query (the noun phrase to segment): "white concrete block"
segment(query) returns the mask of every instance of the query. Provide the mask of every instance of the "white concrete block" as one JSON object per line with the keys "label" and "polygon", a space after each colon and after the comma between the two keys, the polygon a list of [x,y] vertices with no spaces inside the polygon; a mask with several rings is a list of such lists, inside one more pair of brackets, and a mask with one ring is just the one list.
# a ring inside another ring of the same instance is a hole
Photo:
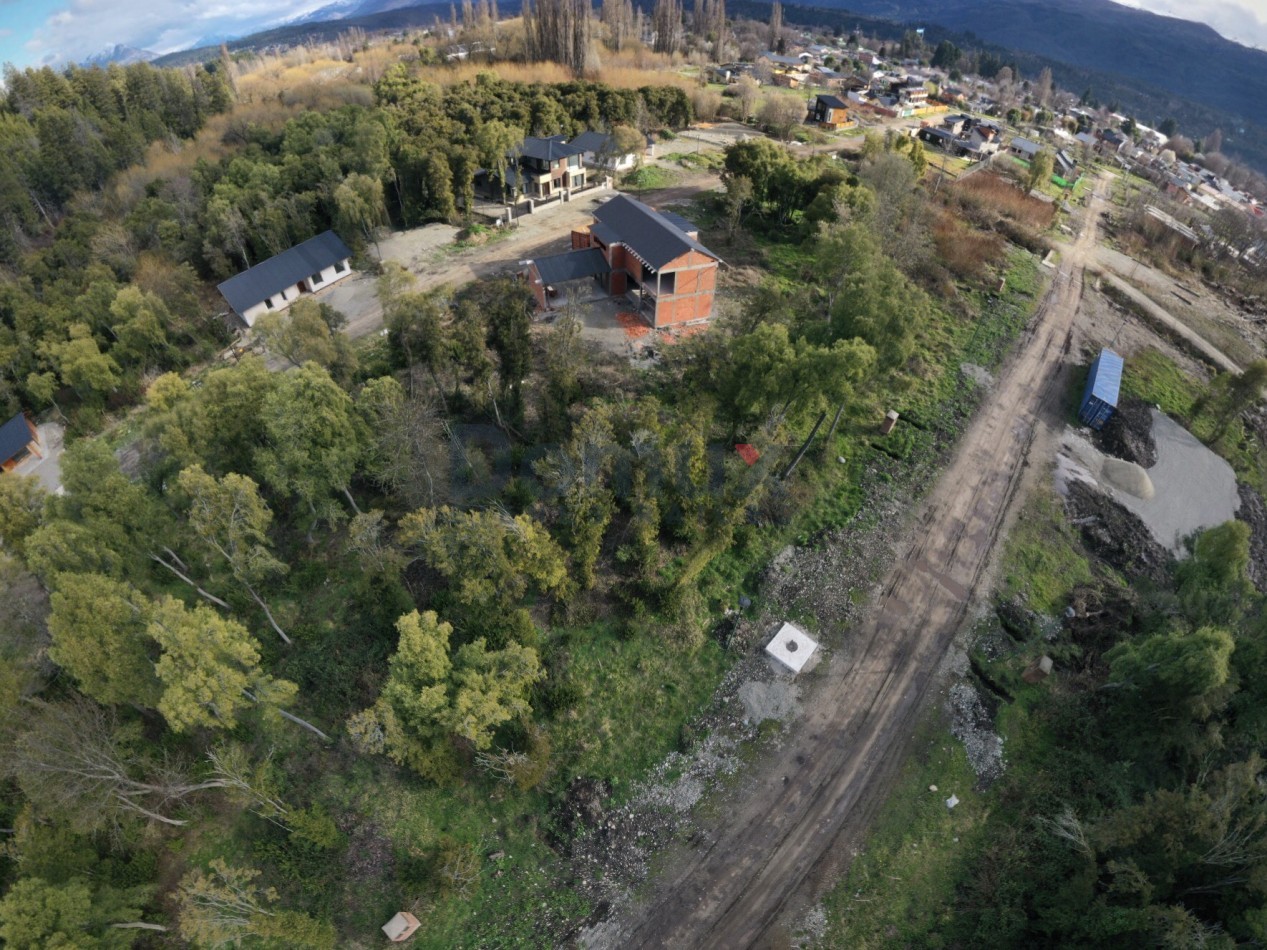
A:
{"label": "white concrete block", "polygon": [[767,645],[766,652],[778,660],[795,673],[800,672],[818,647],[816,642],[796,626],[785,622]]}

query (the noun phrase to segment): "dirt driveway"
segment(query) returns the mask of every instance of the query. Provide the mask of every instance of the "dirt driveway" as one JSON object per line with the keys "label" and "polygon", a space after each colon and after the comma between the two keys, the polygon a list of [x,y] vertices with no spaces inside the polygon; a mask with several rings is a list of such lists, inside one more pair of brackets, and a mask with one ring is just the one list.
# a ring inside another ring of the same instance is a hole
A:
{"label": "dirt driveway", "polygon": [[593,930],[592,947],[762,947],[786,937],[776,929],[810,905],[818,889],[847,863],[848,846],[859,838],[902,760],[911,725],[986,566],[1009,503],[1017,487],[1044,406],[1060,396],[1054,384],[1069,343],[1082,292],[1083,265],[1093,245],[1103,200],[1097,193],[1080,237],[1068,251],[1047,297],[988,400],[965,435],[960,448],[913,522],[909,546],[890,572],[865,621],[850,634],[851,648],[831,657],[824,680],[806,700],[804,714],[785,740],[753,769],[754,779],[716,810],[726,818],[695,847],[670,855],[664,872],[644,900],[625,915]]}

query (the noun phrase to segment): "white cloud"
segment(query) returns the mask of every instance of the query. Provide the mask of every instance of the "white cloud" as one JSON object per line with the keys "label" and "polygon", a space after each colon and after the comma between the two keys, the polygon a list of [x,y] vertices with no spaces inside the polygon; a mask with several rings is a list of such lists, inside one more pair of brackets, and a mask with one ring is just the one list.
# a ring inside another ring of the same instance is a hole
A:
{"label": "white cloud", "polygon": [[1227,38],[1244,45],[1267,49],[1267,4],[1262,0],[1118,0],[1126,4],[1160,14],[1187,20],[1205,23]]}
{"label": "white cloud", "polygon": [[246,34],[323,6],[328,0],[216,0],[205,3],[182,0],[175,2],[123,0],[71,0],[47,18],[25,45],[34,58],[44,62],[76,62],[119,43],[163,54],[186,48],[209,36]]}

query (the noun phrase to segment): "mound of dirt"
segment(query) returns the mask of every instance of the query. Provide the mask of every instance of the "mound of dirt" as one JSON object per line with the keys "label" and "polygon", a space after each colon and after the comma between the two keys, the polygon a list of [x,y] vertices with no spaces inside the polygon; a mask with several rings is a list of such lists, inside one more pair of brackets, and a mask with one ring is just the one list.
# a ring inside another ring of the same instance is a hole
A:
{"label": "mound of dirt", "polygon": [[1150,468],[1157,463],[1157,451],[1152,432],[1153,424],[1149,405],[1136,398],[1129,398],[1122,401],[1105,427],[1094,434],[1094,443],[1104,454],[1135,463],[1144,468]]}
{"label": "mound of dirt", "polygon": [[1082,482],[1069,483],[1066,504],[1071,520],[1079,529],[1085,544],[1097,556],[1129,577],[1144,577],[1156,583],[1165,582],[1171,558],[1170,553],[1156,541],[1143,521],[1111,498]]}
{"label": "mound of dirt", "polygon": [[1248,524],[1251,530],[1250,541],[1250,560],[1248,568],[1251,580],[1260,591],[1267,591],[1267,505],[1261,495],[1248,485],[1238,482],[1237,486],[1240,503],[1236,518]]}
{"label": "mound of dirt", "polygon": [[576,776],[569,785],[564,798],[556,807],[556,820],[560,832],[561,844],[569,843],[575,836],[587,830],[595,828],[604,818],[607,803],[612,793],[610,781],[583,776]]}
{"label": "mound of dirt", "polygon": [[1142,467],[1135,463],[1115,458],[1106,458],[1101,470],[1100,477],[1112,487],[1142,500],[1151,500],[1155,494],[1155,488],[1148,474]]}

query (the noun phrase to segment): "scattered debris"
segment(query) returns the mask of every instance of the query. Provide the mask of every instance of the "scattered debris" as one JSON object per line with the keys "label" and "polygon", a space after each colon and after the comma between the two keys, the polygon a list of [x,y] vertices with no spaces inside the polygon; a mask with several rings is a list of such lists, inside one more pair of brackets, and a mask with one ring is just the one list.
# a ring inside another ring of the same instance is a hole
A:
{"label": "scattered debris", "polygon": [[945,804],[948,810],[953,810],[960,802],[956,795],[953,794],[945,800]]}
{"label": "scattered debris", "polygon": [[995,380],[993,375],[986,369],[978,365],[968,362],[960,363],[960,370],[962,374],[972,380],[978,385],[984,388],[988,388],[994,385]]}
{"label": "scattered debris", "polygon": [[883,435],[887,435],[893,430],[899,418],[899,414],[893,410],[889,410],[886,414],[884,420],[881,425],[880,432]]}
{"label": "scattered debris", "polygon": [[994,729],[993,718],[987,710],[976,688],[968,681],[959,681],[950,687],[947,701],[951,720],[951,733],[964,744],[972,768],[978,779],[978,789],[983,790],[1003,775],[1004,767],[1003,740]]}
{"label": "scattered debris", "polygon": [[1171,555],[1153,536],[1141,518],[1104,493],[1080,482],[1074,482],[1068,486],[1067,509],[1072,523],[1078,527],[1084,542],[1092,553],[1129,577],[1145,577],[1159,584],[1166,582]]}

